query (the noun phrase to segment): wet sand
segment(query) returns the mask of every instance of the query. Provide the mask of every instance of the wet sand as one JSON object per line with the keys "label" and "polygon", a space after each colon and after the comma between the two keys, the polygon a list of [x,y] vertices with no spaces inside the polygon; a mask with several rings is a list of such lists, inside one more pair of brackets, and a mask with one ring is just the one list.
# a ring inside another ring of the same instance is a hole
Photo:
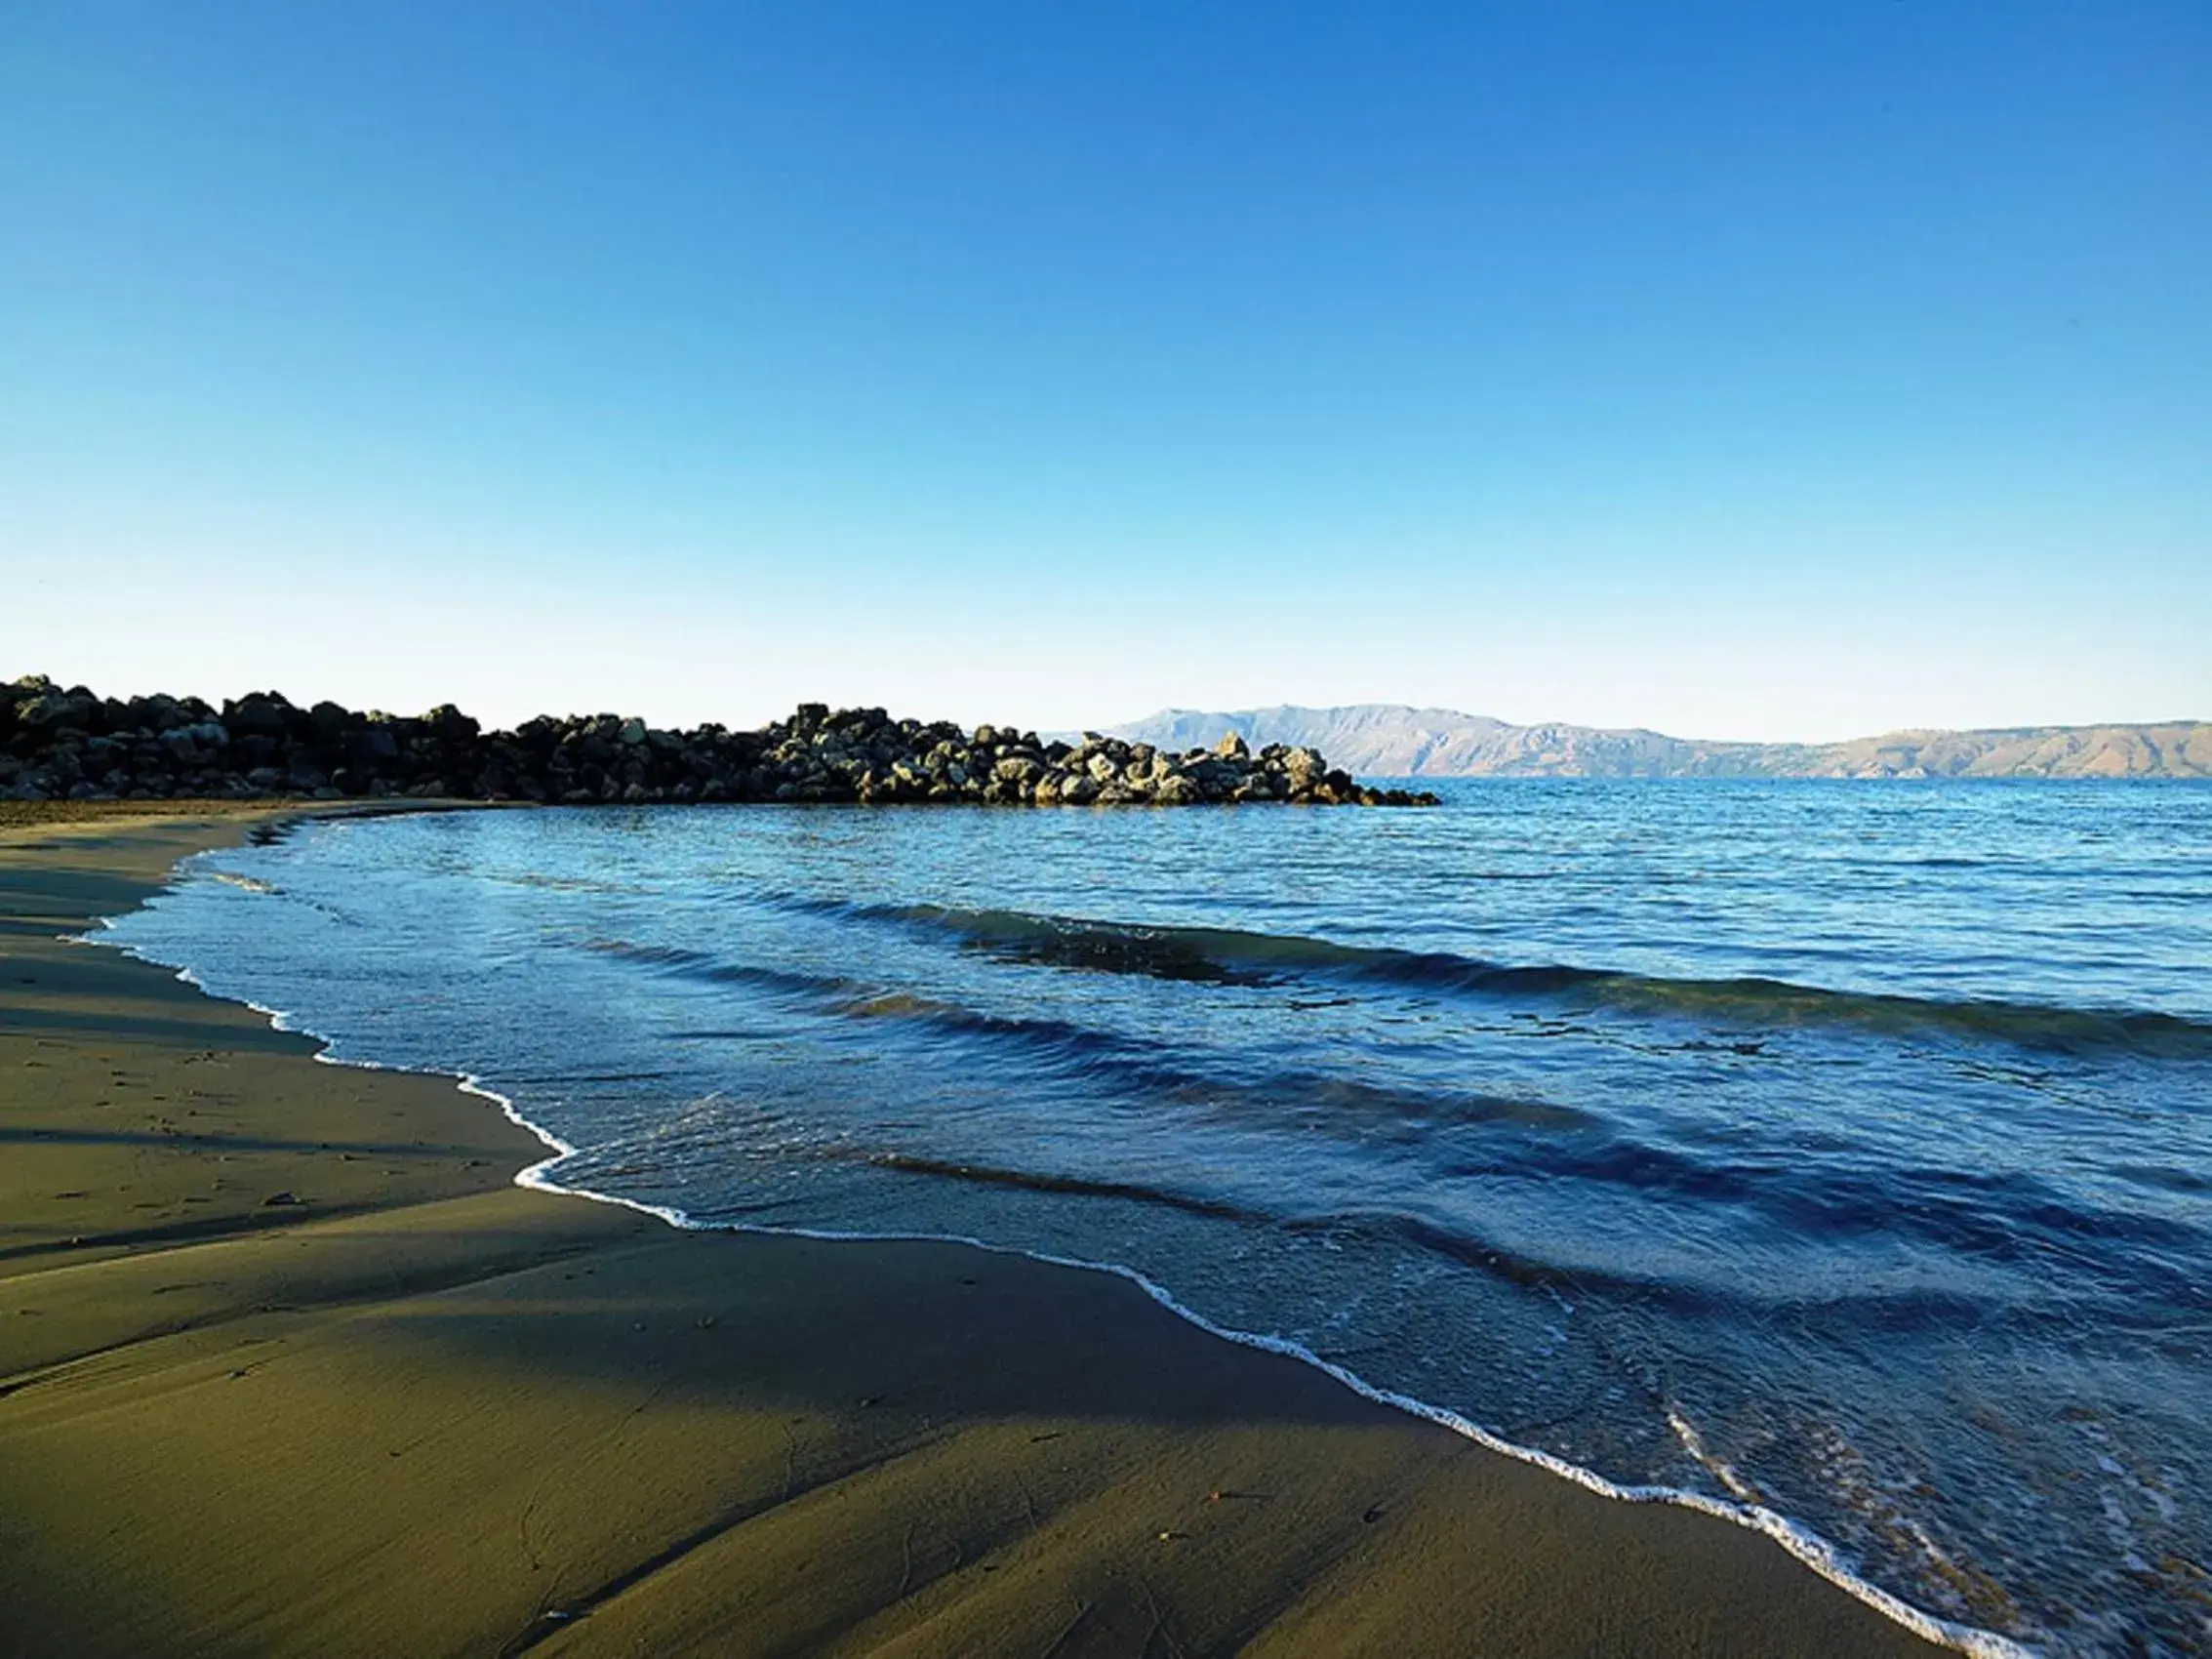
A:
{"label": "wet sand", "polygon": [[951,1245],[846,1243],[678,1232],[633,1212],[512,1186],[542,1145],[451,1081],[314,1064],[314,1045],[116,952],[58,940],[156,891],[174,861],[268,819],[265,806],[196,817],[0,824],[0,1652],[31,1654],[1877,1654],[1932,1650],[1750,1531],[1678,1508],[1616,1503],[1351,1394],[1308,1366],[1213,1339],[1116,1278]]}

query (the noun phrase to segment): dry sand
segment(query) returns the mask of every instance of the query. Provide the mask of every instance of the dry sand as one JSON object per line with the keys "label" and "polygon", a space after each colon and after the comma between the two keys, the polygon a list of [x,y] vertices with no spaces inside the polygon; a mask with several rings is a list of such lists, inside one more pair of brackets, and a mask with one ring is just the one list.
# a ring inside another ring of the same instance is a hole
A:
{"label": "dry sand", "polygon": [[9,1654],[1867,1654],[1929,1649],[1749,1531],[1677,1508],[1618,1504],[1353,1395],[1307,1366],[1212,1339],[1115,1278],[951,1245],[860,1244],[680,1233],[633,1212],[513,1187],[539,1143],[449,1081],[312,1064],[313,1045],[116,952],[56,939],[142,900],[179,857],[241,834],[267,808],[196,818],[0,828],[0,1651]]}

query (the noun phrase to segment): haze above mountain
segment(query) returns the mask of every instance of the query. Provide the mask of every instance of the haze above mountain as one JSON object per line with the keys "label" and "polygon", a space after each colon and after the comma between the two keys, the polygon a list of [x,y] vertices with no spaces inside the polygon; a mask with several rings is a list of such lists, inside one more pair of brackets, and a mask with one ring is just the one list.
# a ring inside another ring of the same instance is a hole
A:
{"label": "haze above mountain", "polygon": [[1379,777],[1560,776],[1564,777],[2035,778],[2212,778],[2212,723],[2193,721],[1946,731],[1910,730],[1828,744],[1775,744],[1679,739],[1644,729],[1615,730],[1557,723],[1519,725],[1450,709],[1366,704],[1328,708],[1287,706],[1225,712],[1168,709],[1112,729],[1111,735],[1175,749],[1211,746],[1231,731],[1256,747],[1275,743],[1315,747],[1334,763],[1358,774]]}

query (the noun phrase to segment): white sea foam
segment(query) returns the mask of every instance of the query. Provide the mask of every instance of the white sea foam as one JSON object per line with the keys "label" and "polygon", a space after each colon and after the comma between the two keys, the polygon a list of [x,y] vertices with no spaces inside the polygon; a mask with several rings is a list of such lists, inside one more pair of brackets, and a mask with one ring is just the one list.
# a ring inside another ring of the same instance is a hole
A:
{"label": "white sea foam", "polygon": [[264,895],[279,895],[282,891],[273,884],[256,877],[225,871],[214,870],[208,872],[210,879],[247,892]]}
{"label": "white sea foam", "polygon": [[[1026,1250],[962,1234],[894,1232],[878,1233],[696,1220],[679,1208],[555,1181],[551,1171],[580,1150],[521,1112],[514,1101],[472,1074],[347,1058],[333,1052],[331,1037],[302,1025],[289,1012],[213,991],[187,967],[158,961],[129,945],[89,934],[63,937],[71,942],[104,945],[141,961],[172,969],[178,979],[212,996],[242,1003],[267,1019],[273,1029],[311,1038],[321,1045],[311,1058],[320,1064],[454,1078],[460,1091],[490,1102],[548,1149],[549,1155],[516,1173],[515,1186],[627,1208],[685,1231],[741,1233],[854,1243],[949,1243],[1057,1267],[1106,1274],[1130,1282],[1165,1310],[1222,1340],[1304,1362],[1370,1400],[1440,1426],[1499,1454],[1536,1466],[1601,1497],[1634,1504],[1664,1504],[1690,1509],[1767,1536],[1799,1562],[1877,1612],[1926,1639],[1979,1659],[2033,1659],[2034,1650],[2007,1637],[1930,1614],[1859,1575],[1833,1546],[1809,1528],[1746,1496],[1734,1501],[1665,1485],[1621,1483],[1547,1451],[1510,1441],[1453,1410],[1374,1384],[1294,1341],[1222,1326],[1177,1300],[1165,1287],[1127,1266]],[[1676,1419],[1671,1424],[1699,1463],[1713,1469],[1690,1426]],[[1715,1475],[1734,1489],[1740,1482]]]}

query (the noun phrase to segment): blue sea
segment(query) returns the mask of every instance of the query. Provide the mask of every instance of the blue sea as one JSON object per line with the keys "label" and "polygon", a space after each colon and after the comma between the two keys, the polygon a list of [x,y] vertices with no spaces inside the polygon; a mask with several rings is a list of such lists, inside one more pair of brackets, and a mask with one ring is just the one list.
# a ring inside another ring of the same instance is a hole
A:
{"label": "blue sea", "polygon": [[1296,1348],[1379,1390],[1621,1488],[1669,1488],[1825,1542],[1839,1568],[1935,1617],[2064,1652],[2191,1652],[2212,1645],[2212,789],[2188,785],[1491,781],[1446,784],[1434,810],[561,809],[322,822],[186,865],[170,892],[100,935],[327,1037],[338,1059],[471,1075],[569,1149],[544,1177],[717,1225],[959,1237],[1128,1270],[1212,1326]]}

